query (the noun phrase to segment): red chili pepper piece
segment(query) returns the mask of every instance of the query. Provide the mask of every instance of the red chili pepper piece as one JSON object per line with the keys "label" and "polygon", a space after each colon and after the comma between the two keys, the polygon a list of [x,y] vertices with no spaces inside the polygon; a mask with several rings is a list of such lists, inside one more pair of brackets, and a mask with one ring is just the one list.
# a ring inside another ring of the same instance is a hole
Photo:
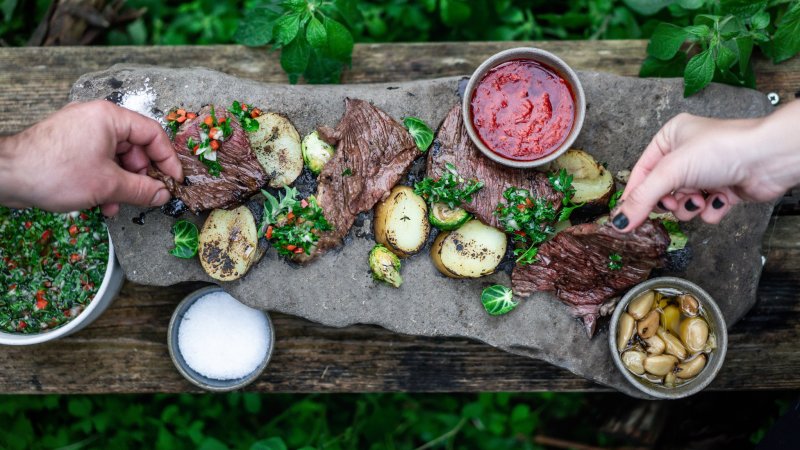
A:
{"label": "red chili pepper piece", "polygon": [[69,227],[68,231],[70,235],[71,236],[75,236],[78,232],[78,227],[74,224]]}
{"label": "red chili pepper piece", "polygon": [[48,229],[43,232],[39,240],[40,244],[45,244],[48,242],[52,235],[52,231]]}
{"label": "red chili pepper piece", "polygon": [[268,226],[266,233],[265,234],[265,235],[267,239],[271,239],[273,234],[273,227],[272,225]]}
{"label": "red chili pepper piece", "polygon": [[212,127],[213,125],[213,120],[211,116],[207,116],[204,120],[204,122],[207,126]]}
{"label": "red chili pepper piece", "polygon": [[292,244],[287,244],[285,248],[290,251],[295,251],[298,247]]}
{"label": "red chili pepper piece", "polygon": [[18,325],[17,328],[18,330],[22,330],[26,328],[28,326],[26,322],[21,320]]}
{"label": "red chili pepper piece", "polygon": [[32,227],[32,223],[30,221],[26,221],[24,224],[24,226],[26,229],[30,229]]}
{"label": "red chili pepper piece", "polygon": [[74,263],[80,261],[81,257],[79,254],[75,253],[74,253],[70,255],[69,259],[71,263]]}
{"label": "red chili pepper piece", "polygon": [[299,247],[298,247],[293,250],[294,255],[295,254],[299,254],[304,252],[303,248]]}
{"label": "red chili pepper piece", "polygon": [[86,220],[90,217],[84,213],[80,213],[80,215],[79,216],[81,220]]}
{"label": "red chili pepper piece", "polygon": [[302,208],[304,208],[308,207],[309,203],[308,202],[306,199],[302,199],[300,203]]}
{"label": "red chili pepper piece", "polygon": [[187,119],[193,119],[197,117],[197,114],[192,112],[190,112],[186,114]]}
{"label": "red chili pepper piece", "polygon": [[35,306],[37,310],[39,310],[43,309],[47,306],[48,302],[45,298],[44,296],[45,292],[44,290],[39,290],[36,294],[36,304]]}
{"label": "red chili pepper piece", "polygon": [[219,149],[220,145],[218,141],[216,140],[211,140],[210,145],[210,146],[212,149],[212,150],[216,151]]}
{"label": "red chili pepper piece", "polygon": [[286,217],[287,219],[287,221],[291,221],[295,218],[295,214],[293,212],[289,212]]}
{"label": "red chili pepper piece", "polygon": [[75,245],[77,244],[77,240],[76,238],[72,238],[69,240],[69,244],[71,245]]}

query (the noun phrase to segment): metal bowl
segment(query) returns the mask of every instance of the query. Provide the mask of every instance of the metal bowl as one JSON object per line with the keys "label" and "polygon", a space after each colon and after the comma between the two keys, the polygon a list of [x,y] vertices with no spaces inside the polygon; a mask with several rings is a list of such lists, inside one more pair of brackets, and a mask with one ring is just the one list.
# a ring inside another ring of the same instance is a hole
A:
{"label": "metal bowl", "polygon": [[255,381],[261,374],[267,366],[271,358],[275,342],[274,328],[268,313],[264,311],[270,335],[270,342],[264,359],[253,372],[241,378],[228,380],[219,380],[202,375],[190,367],[181,354],[178,343],[178,329],[185,314],[195,301],[210,293],[222,291],[220,286],[209,286],[195,291],[186,296],[179,304],[172,316],[168,328],[168,336],[167,340],[169,354],[177,370],[191,383],[203,389],[214,392],[225,392],[239,389]]}
{"label": "metal bowl", "polygon": [[[617,305],[610,321],[609,338],[609,344],[613,361],[619,370],[632,385],[644,393],[660,399],[677,399],[686,397],[699,392],[709,385],[718,373],[723,364],[727,349],[728,340],[726,323],[723,314],[711,296],[704,290],[697,285],[685,279],[674,277],[661,277],[651,279],[637,285],[625,294]],[[697,300],[706,313],[704,317],[708,322],[710,333],[716,334],[717,342],[717,348],[708,355],[708,362],[706,366],[696,377],[681,385],[671,388],[650,383],[632,373],[625,367],[617,350],[616,338],[619,319],[631,301],[649,289],[669,288],[692,294]]]}
{"label": "metal bowl", "polygon": [[32,345],[54,340],[74,333],[82,329],[91,323],[105,311],[113,302],[119,292],[124,281],[124,273],[115,256],[115,250],[109,233],[109,256],[106,271],[102,282],[94,298],[77,317],[59,327],[38,333],[27,334],[0,332],[0,345]]}
{"label": "metal bowl", "polygon": [[[465,90],[462,105],[462,116],[464,125],[472,141],[484,155],[496,162],[514,168],[531,168],[547,164],[557,158],[569,149],[580,132],[584,121],[586,106],[585,96],[579,79],[575,72],[562,60],[550,52],[536,48],[528,47],[520,47],[506,50],[493,55],[481,64],[471,76]],[[474,125],[471,108],[471,101],[473,94],[479,83],[490,70],[501,64],[512,60],[531,60],[542,63],[552,69],[567,82],[571,89],[575,106],[575,116],[572,128],[567,137],[560,147],[550,154],[542,158],[530,161],[522,161],[506,158],[496,153],[487,147],[480,138]]]}

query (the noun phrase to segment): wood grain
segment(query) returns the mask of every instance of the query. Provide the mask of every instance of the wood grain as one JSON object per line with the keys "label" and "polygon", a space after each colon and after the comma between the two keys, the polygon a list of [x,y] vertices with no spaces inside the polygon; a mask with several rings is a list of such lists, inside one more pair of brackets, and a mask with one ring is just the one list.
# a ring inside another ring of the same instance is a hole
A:
{"label": "wood grain", "polygon": [[[605,391],[601,387],[547,363],[507,354],[488,346],[463,339],[420,338],[394,334],[374,326],[356,326],[339,329],[323,327],[298,318],[275,314],[273,318],[277,336],[275,353],[266,373],[248,390],[292,392],[471,391]],[[89,328],[60,341],[31,348],[0,347],[0,393],[34,393],[179,392],[196,391],[173,367],[166,349],[166,328],[171,314],[181,297],[198,286],[189,284],[160,289],[127,283],[113,306]],[[175,67],[202,65],[239,76],[267,82],[286,82],[275,53],[235,46],[213,47],[0,48],[0,134],[14,133],[65,103],[72,83],[84,72],[102,70],[115,63],[156,64]],[[767,259],[755,308],[731,330],[727,363],[710,389],[800,389],[800,352],[795,348],[800,336],[800,238],[800,216],[776,216],[763,242]],[[442,43],[436,44],[356,45],[353,68],[346,72],[344,82],[382,82],[467,74],[484,59],[497,51],[526,43]],[[555,52],[577,69],[604,71],[635,76],[645,52],[646,41],[536,42],[536,46]],[[777,66],[762,60],[756,62],[760,91],[778,93],[785,102],[800,89],[800,58]]]}

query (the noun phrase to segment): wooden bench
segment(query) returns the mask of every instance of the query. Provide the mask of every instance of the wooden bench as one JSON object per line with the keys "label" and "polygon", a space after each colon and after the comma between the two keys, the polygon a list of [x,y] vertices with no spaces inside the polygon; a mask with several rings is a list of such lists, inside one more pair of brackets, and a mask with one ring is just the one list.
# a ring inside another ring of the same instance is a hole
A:
{"label": "wooden bench", "polygon": [[[249,390],[291,392],[458,391],[603,391],[608,389],[541,361],[511,355],[479,343],[461,339],[418,338],[395,334],[374,326],[354,326],[341,329],[329,328],[286,315],[272,314],[277,340],[274,356],[266,372]],[[127,283],[113,306],[89,328],[57,342],[26,348],[0,347],[0,393],[131,393],[196,391],[173,367],[166,348],[167,325],[176,304],[197,284],[158,288]],[[117,63],[151,64],[175,67],[202,66],[265,82],[286,83],[276,53],[235,46],[207,47],[128,47],[0,48],[0,135],[15,133],[65,104],[72,84],[81,74],[106,68]],[[778,209],[764,239],[764,253],[767,258],[758,293],[759,301],[750,313],[731,330],[726,366],[709,389],[800,389],[800,247],[800,218],[791,215],[797,210],[797,198],[789,194]],[[469,74],[489,55],[521,43],[441,43],[433,44],[384,44],[356,45],[352,68],[343,76],[346,83],[396,81]],[[636,76],[646,48],[646,41],[573,41],[528,43],[558,54],[576,69],[593,70]],[[779,66],[762,59],[755,61],[760,91],[777,93],[783,103],[792,100],[800,89],[800,57]]]}

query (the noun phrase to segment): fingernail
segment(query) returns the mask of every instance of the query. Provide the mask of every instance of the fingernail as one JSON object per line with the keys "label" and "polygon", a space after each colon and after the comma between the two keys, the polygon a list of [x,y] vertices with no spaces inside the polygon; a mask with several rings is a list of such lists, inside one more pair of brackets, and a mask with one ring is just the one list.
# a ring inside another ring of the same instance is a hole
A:
{"label": "fingernail", "polygon": [[664,204],[660,201],[657,202],[657,207],[661,209],[662,210],[666,211],[667,209]]}
{"label": "fingernail", "polygon": [[718,197],[716,197],[712,202],[712,207],[715,209],[720,209],[725,206],[725,203]]}
{"label": "fingernail", "polygon": [[151,206],[158,206],[162,205],[168,201],[170,197],[169,191],[165,189],[159,189],[151,201]]}
{"label": "fingernail", "polygon": [[622,213],[620,213],[613,217],[612,222],[613,226],[618,229],[621,230],[627,227],[629,223],[629,222],[628,218]]}
{"label": "fingernail", "polygon": [[693,199],[690,199],[686,201],[685,206],[686,210],[690,212],[696,211],[699,207],[691,200]]}

